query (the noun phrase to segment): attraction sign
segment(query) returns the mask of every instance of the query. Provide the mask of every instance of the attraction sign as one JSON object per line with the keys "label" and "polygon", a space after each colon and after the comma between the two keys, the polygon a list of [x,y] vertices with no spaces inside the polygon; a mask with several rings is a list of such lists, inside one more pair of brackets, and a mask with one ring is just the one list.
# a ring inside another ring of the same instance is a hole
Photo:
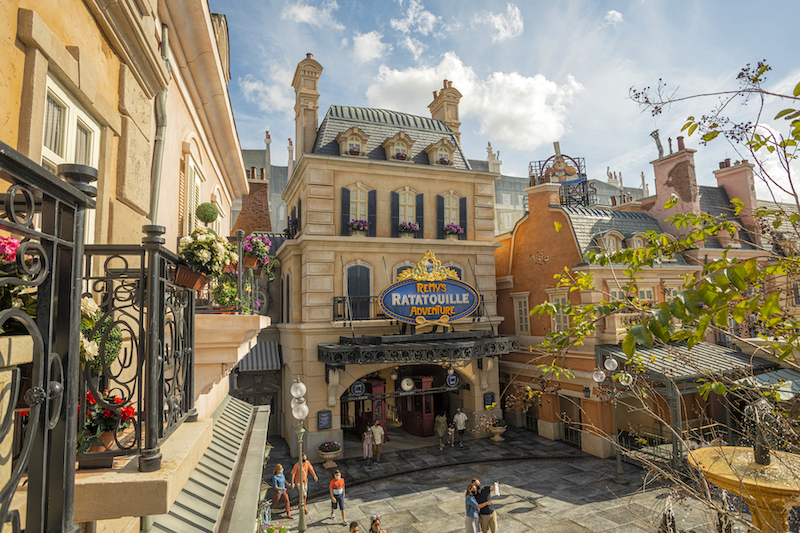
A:
{"label": "attraction sign", "polygon": [[480,303],[480,297],[475,288],[460,280],[454,270],[444,267],[429,249],[423,256],[421,261],[414,267],[401,272],[396,282],[385,289],[379,297],[379,306],[389,316],[400,321],[417,325],[436,325],[449,326],[450,322],[466,317],[475,311]]}

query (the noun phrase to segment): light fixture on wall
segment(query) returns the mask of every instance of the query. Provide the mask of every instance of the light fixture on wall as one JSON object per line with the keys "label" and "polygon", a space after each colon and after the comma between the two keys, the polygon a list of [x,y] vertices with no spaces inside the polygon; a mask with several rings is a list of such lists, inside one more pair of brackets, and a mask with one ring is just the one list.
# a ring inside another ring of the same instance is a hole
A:
{"label": "light fixture on wall", "polygon": [[585,398],[590,398],[591,396],[591,388],[589,387],[584,387],[583,389],[583,393]]}
{"label": "light fixture on wall", "polygon": [[394,367],[394,368],[391,373],[390,376],[393,381],[395,381],[397,380],[399,376],[399,372],[398,371],[399,367]]}
{"label": "light fixture on wall", "polygon": [[453,375],[455,372],[454,368],[450,367],[447,370],[448,375]]}

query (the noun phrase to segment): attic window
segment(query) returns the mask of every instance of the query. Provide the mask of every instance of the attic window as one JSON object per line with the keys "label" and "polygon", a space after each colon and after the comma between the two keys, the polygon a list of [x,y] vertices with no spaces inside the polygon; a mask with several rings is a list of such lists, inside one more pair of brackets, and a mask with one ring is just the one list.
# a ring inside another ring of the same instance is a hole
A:
{"label": "attic window", "polygon": [[367,142],[370,137],[357,127],[352,127],[346,131],[339,133],[336,138],[336,141],[339,145],[340,151],[340,155],[344,156],[361,157],[366,157]]}
{"label": "attic window", "polygon": [[450,151],[445,147],[440,147],[437,152],[437,163],[440,165],[451,165],[452,161]]}
{"label": "attic window", "polygon": [[604,243],[606,253],[611,254],[616,252],[620,248],[617,236],[609,235],[604,237],[603,241]]}
{"label": "attic window", "polygon": [[359,138],[355,136],[350,136],[348,140],[348,151],[350,155],[360,155],[362,150],[362,146],[361,142]]}
{"label": "attic window", "polygon": [[407,145],[403,142],[395,142],[395,159],[402,160],[406,160],[408,156],[407,151]]}

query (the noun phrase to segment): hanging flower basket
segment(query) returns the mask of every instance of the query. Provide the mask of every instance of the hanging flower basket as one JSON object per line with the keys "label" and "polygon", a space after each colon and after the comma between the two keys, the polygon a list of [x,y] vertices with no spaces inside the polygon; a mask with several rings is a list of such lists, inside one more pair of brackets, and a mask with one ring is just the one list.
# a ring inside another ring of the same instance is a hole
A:
{"label": "hanging flower basket", "polygon": [[206,275],[192,270],[182,265],[179,265],[175,277],[175,284],[187,288],[193,289],[199,291],[208,283],[209,279]]}

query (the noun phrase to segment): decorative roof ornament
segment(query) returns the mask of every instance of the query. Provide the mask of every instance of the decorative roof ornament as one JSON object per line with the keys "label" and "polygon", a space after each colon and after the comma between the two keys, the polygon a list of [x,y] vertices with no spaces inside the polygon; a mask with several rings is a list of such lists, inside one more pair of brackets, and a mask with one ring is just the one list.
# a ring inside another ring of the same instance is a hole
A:
{"label": "decorative roof ornament", "polygon": [[656,131],[651,132],[650,136],[655,140],[659,154],[659,159],[663,158],[664,156],[664,152],[663,147],[660,141],[659,134],[659,130],[654,130]]}
{"label": "decorative roof ornament", "polygon": [[402,271],[398,276],[396,282],[412,279],[416,281],[441,281],[449,279],[459,280],[458,274],[452,269],[443,266],[432,251],[429,249],[415,267]]}

